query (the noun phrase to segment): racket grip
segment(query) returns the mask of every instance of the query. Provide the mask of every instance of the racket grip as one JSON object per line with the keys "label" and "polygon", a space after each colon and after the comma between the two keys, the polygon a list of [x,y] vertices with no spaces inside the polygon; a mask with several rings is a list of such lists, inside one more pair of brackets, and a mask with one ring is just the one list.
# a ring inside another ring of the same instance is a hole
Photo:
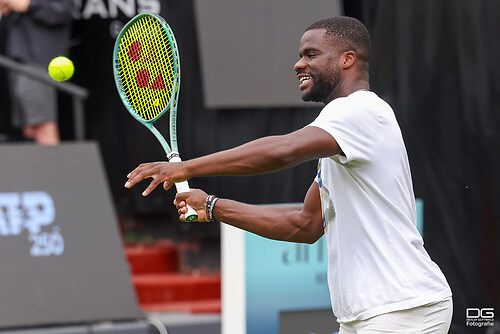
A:
{"label": "racket grip", "polygon": [[[185,215],[185,220],[186,222],[190,222],[195,220],[198,218],[197,211],[189,205],[187,205],[188,211]],[[176,189],[178,193],[187,192],[191,191],[190,190],[189,185],[187,181],[182,181],[184,182],[175,183]],[[170,163],[171,162],[181,162],[180,155],[176,152],[171,152],[167,157]]]}
{"label": "racket grip", "polygon": [[[185,215],[185,220],[188,222],[194,221],[198,218],[197,211],[189,205],[187,205],[188,211]],[[191,191],[190,190],[189,186],[187,181],[182,181],[184,182],[176,183],[175,185],[178,193],[187,192]]]}

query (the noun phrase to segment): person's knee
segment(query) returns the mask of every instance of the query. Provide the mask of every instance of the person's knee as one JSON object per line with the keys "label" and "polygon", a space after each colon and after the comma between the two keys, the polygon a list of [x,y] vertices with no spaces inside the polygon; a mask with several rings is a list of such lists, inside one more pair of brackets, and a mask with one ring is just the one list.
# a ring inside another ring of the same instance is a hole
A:
{"label": "person's knee", "polygon": [[34,137],[37,144],[44,145],[56,145],[60,143],[59,131],[57,123],[52,121],[50,122],[43,123],[36,126],[35,135]]}

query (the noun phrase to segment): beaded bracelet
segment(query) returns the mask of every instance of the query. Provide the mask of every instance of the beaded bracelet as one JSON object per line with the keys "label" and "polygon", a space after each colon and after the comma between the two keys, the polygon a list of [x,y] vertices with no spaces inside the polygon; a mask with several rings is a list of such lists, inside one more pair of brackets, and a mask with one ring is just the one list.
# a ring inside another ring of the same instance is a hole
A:
{"label": "beaded bracelet", "polygon": [[209,219],[209,215],[208,208],[210,201],[211,203],[211,197],[212,199],[213,195],[208,195],[204,204],[205,218],[208,223]]}
{"label": "beaded bracelet", "polygon": [[213,214],[213,212],[215,205],[215,204],[219,198],[213,195],[208,195],[205,202],[204,207],[205,213],[205,217],[208,222],[219,222],[214,218]]}

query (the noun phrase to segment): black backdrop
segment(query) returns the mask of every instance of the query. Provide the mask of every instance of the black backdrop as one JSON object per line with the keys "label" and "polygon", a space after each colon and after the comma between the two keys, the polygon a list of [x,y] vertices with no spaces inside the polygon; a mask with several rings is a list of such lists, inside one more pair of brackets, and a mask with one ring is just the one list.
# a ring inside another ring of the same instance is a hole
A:
{"label": "black backdrop", "polygon": [[[500,50],[498,20],[500,16],[500,1],[420,1],[406,2],[388,1],[363,1],[362,17],[369,26],[374,44],[374,54],[372,66],[372,88],[389,101],[395,110],[405,138],[412,168],[416,196],[424,200],[425,242],[429,252],[446,274],[453,291],[455,310],[452,333],[484,332],[492,334],[493,329],[475,329],[465,326],[465,308],[494,307],[500,311],[500,203],[500,147],[499,70],[497,61]],[[497,333],[500,322],[497,315]]]}
{"label": "black backdrop", "polygon": [[[419,0],[411,1],[383,0],[349,0],[344,2],[345,14],[359,18],[368,26],[374,44],[371,72],[372,89],[387,100],[394,108],[406,141],[413,173],[416,196],[424,200],[425,241],[427,250],[444,271],[454,292],[454,316],[451,333],[496,333],[492,328],[477,329],[465,326],[465,309],[491,307],[500,310],[500,183],[499,122],[500,73],[497,63],[500,48],[498,22],[500,15],[500,2],[496,0]],[[77,69],[74,81],[90,89],[92,96],[87,105],[88,138],[99,141],[115,201],[120,215],[139,217],[153,212],[175,221],[175,212],[170,204],[174,194],[157,190],[145,200],[139,195],[145,184],[130,190],[123,189],[125,175],[139,163],[161,159],[162,150],[149,133],[125,112],[117,96],[111,73],[111,52],[114,40],[107,34],[112,19],[94,17],[88,20],[75,22],[73,56]],[[182,83],[179,120],[180,148],[183,158],[187,159],[231,147],[262,136],[290,132],[312,121],[319,110],[294,108],[207,110],[203,105],[193,5],[193,0],[178,1],[161,1],[161,12],[175,31],[182,59]],[[310,162],[298,167],[270,175],[252,177],[193,179],[191,185],[219,195],[251,203],[301,202],[315,174],[316,162]],[[210,233],[212,226],[190,226],[199,233]],[[67,113],[60,116],[63,124],[71,122]],[[497,315],[497,334],[500,321]],[[125,23],[129,18],[119,17]]]}

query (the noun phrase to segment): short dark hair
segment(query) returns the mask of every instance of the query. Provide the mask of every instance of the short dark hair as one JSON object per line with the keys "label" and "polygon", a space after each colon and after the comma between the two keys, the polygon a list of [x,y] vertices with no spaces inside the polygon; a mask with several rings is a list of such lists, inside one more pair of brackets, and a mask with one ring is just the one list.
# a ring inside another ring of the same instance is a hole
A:
{"label": "short dark hair", "polygon": [[326,29],[325,38],[335,43],[336,47],[338,47],[340,52],[353,51],[356,53],[357,57],[368,62],[371,49],[371,42],[369,34],[364,24],[355,18],[344,16],[322,19],[314,23],[309,26],[306,31],[317,29]]}

